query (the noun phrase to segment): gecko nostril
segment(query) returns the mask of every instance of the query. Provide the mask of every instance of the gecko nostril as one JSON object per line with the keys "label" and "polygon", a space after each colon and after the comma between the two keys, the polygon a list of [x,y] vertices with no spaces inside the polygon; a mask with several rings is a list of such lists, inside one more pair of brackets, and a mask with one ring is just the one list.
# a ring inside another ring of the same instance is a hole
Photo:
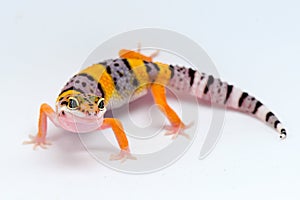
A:
{"label": "gecko nostril", "polygon": [[63,111],[60,113],[63,115],[65,115],[65,112]]}

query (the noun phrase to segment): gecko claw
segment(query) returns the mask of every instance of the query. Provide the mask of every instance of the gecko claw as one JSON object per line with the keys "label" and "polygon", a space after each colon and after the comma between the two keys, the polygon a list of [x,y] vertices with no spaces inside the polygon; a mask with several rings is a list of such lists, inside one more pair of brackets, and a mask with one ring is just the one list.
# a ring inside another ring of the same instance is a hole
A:
{"label": "gecko claw", "polygon": [[44,149],[47,149],[47,145],[51,145],[51,143],[50,142],[45,140],[45,138],[38,138],[37,136],[29,135],[30,140],[29,141],[25,141],[24,140],[23,145],[31,144],[35,144],[33,146],[33,150],[36,150],[38,146],[39,147],[40,147]]}
{"label": "gecko claw", "polygon": [[182,124],[178,126],[170,125],[168,125],[164,126],[165,131],[166,129],[165,135],[172,135],[172,139],[176,139],[178,136],[179,135],[183,136],[189,140],[190,140],[190,136],[188,134],[184,133],[184,130],[192,126],[193,123],[188,124],[190,125],[186,125]]}
{"label": "gecko claw", "polygon": [[120,160],[122,164],[123,163],[128,159],[135,160],[137,159],[137,158],[131,155],[130,151],[125,150],[121,150],[119,154],[113,154],[110,156],[110,160]]}
{"label": "gecko claw", "polygon": [[184,133],[182,129],[177,129],[177,127],[174,127],[174,130],[167,130],[164,135],[168,136],[171,135],[172,135],[172,139],[176,139],[178,136],[179,135],[180,135],[188,139],[190,139],[190,136],[188,134]]}

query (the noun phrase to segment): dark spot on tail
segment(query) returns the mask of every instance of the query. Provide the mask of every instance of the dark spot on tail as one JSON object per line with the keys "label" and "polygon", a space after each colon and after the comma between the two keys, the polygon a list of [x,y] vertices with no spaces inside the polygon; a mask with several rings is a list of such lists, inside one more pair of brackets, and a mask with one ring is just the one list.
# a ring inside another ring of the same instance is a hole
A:
{"label": "dark spot on tail", "polygon": [[263,105],[260,101],[257,101],[254,109],[252,113],[252,114],[256,114],[257,111],[259,107]]}
{"label": "dark spot on tail", "polygon": [[267,123],[269,121],[270,117],[274,116],[275,115],[271,112],[268,112],[266,115],[266,119],[265,119]]}
{"label": "dark spot on tail", "polygon": [[280,138],[282,139],[286,138],[286,136],[287,134],[285,129],[281,129],[281,133]]}
{"label": "dark spot on tail", "polygon": [[208,94],[207,93],[209,89],[209,87],[212,83],[213,85],[214,79],[212,75],[211,74],[208,78],[208,80],[204,90],[204,94]]}
{"label": "dark spot on tail", "polygon": [[239,100],[238,105],[240,108],[242,105],[244,100],[248,95],[248,93],[244,92],[243,92]]}
{"label": "dark spot on tail", "polygon": [[225,105],[228,100],[232,91],[233,87],[232,85],[227,85],[227,89],[226,96],[224,102]]}
{"label": "dark spot on tail", "polygon": [[188,70],[188,74],[190,78],[190,86],[192,86],[193,85],[195,73],[196,71],[190,68]]}
{"label": "dark spot on tail", "polygon": [[281,121],[277,120],[274,122],[274,127],[276,130],[277,127],[280,122]]}

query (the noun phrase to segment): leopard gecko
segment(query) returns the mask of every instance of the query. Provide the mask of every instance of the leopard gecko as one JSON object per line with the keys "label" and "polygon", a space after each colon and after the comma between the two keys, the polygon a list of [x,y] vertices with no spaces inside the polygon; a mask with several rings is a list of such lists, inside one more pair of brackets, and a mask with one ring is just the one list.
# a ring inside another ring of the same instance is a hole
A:
{"label": "leopard gecko", "polygon": [[106,60],[88,67],[82,70],[70,79],[63,88],[57,98],[56,103],[55,110],[45,103],[40,106],[38,126],[38,133],[34,136],[30,136],[30,141],[25,141],[24,144],[33,144],[35,148],[39,146],[45,148],[51,143],[46,140],[47,130],[47,119],[50,119],[56,126],[75,133],[83,133],[108,128],[112,129],[119,145],[120,149],[120,154],[111,156],[111,159],[135,159],[131,154],[127,138],[121,123],[117,118],[104,118],[106,110],[119,107],[146,94],[148,90],[150,90],[155,103],[167,118],[170,122],[170,126],[166,127],[168,134],[183,135],[185,129],[189,127],[184,124],[176,113],[168,104],[166,98],[166,87],[169,87],[177,91],[186,93],[201,99],[226,107],[250,114],[274,128],[283,140],[286,136],[286,130],[276,116],[267,107],[254,97],[236,87],[210,75],[198,71],[192,68],[181,66],[161,63],[152,61],[157,52],[149,56],[142,55],[139,50],[135,51],[122,49],[119,53],[119,58]]}

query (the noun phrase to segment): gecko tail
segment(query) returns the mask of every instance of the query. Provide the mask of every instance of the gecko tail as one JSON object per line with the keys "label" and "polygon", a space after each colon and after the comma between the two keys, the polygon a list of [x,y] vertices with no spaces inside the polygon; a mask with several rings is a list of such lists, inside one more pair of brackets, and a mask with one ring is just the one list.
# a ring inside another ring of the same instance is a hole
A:
{"label": "gecko tail", "polygon": [[273,128],[278,132],[281,139],[285,139],[287,135],[286,130],[283,126],[282,124],[275,114],[262,103],[253,96],[245,92],[240,89],[233,86],[232,85],[232,90],[231,94],[228,98],[227,102],[225,106],[251,115],[257,118],[268,125]]}
{"label": "gecko tail", "polygon": [[170,65],[169,68],[171,71],[171,78],[169,82],[169,86],[174,89],[183,92],[189,91],[191,95],[203,100],[225,107],[229,108],[246,113],[255,117],[267,124],[276,130],[279,134],[281,139],[285,139],[287,134],[286,130],[282,124],[276,116],[262,103],[254,97],[236,87],[210,75],[205,74],[191,68],[187,68],[180,66],[174,66]]}

